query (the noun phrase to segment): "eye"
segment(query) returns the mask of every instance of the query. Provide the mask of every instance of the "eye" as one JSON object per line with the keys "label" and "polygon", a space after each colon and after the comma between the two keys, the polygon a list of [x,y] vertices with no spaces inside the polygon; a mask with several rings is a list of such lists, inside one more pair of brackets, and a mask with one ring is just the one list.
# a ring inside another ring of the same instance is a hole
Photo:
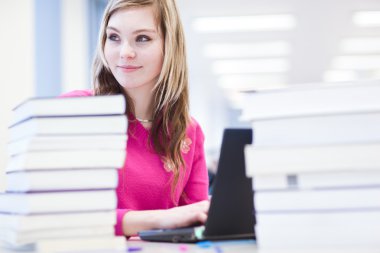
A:
{"label": "eye", "polygon": [[149,37],[145,35],[140,35],[136,37],[136,42],[147,42],[151,40],[150,37]]}
{"label": "eye", "polygon": [[119,41],[120,39],[118,35],[113,33],[112,33],[108,35],[107,38],[112,41]]}

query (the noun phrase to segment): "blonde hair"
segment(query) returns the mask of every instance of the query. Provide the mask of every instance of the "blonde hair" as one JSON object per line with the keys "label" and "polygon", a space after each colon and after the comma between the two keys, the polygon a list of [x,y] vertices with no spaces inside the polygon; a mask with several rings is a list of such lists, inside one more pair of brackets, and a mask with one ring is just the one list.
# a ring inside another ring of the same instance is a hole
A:
{"label": "blonde hair", "polygon": [[104,48],[106,41],[106,30],[110,17],[117,11],[121,9],[138,7],[153,6],[155,11],[158,28],[162,35],[164,40],[164,58],[161,72],[155,85],[153,91],[153,119],[152,126],[150,130],[150,139],[154,149],[170,166],[173,172],[171,187],[171,194],[174,202],[175,189],[181,174],[181,170],[185,165],[181,152],[181,146],[186,134],[186,129],[190,121],[189,113],[188,90],[188,74],[185,49],[185,41],[183,29],[176,5],[175,0],[110,0],[105,10],[101,25],[97,50],[93,64],[93,82],[95,95],[124,94],[127,101],[127,106],[126,111],[127,115],[135,115],[132,99],[126,94],[111,72],[107,64],[104,54]]}

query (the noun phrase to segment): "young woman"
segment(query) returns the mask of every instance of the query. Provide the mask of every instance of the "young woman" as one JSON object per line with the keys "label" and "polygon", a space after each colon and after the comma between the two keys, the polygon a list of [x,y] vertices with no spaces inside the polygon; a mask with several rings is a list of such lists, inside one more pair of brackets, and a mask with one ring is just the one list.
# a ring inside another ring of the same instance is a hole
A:
{"label": "young woman", "polygon": [[93,66],[93,77],[94,91],[74,91],[64,96],[77,96],[123,94],[127,101],[126,113],[129,121],[126,165],[119,170],[119,184],[117,189],[118,201],[116,234],[131,236],[142,230],[157,228],[173,228],[187,226],[196,223],[205,223],[209,206],[208,197],[208,178],[204,150],[204,135],[198,123],[189,116],[188,85],[188,76],[183,29],[174,0],[111,0],[106,8],[101,26],[99,43]]}

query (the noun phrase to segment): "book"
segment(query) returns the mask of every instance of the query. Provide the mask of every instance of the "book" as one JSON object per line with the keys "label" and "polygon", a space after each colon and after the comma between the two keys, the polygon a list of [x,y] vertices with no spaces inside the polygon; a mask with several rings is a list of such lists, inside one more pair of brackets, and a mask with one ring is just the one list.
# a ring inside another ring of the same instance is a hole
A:
{"label": "book", "polygon": [[7,148],[9,156],[16,155],[21,153],[39,151],[64,150],[76,150],[85,149],[89,150],[96,149],[126,149],[127,138],[127,134],[104,134],[102,135],[64,135],[32,136],[8,143]]}
{"label": "book", "polygon": [[380,170],[374,171],[359,170],[357,171],[337,171],[307,173],[287,174],[279,174],[257,175],[252,178],[255,191],[276,190],[307,189],[346,188],[351,187],[380,186]]}
{"label": "book", "polygon": [[113,189],[117,187],[118,181],[118,174],[116,169],[70,169],[66,170],[57,170],[35,171],[20,171],[8,173],[6,175],[7,192],[19,192],[42,191],[76,190],[97,189]]}
{"label": "book", "polygon": [[244,106],[242,111],[241,120],[250,121],[278,118],[307,116],[316,115],[325,115],[349,113],[375,112],[380,110],[380,80],[375,81],[333,84],[328,85],[322,84],[299,85],[289,88],[270,90],[259,92],[249,92],[244,94],[243,102]]}
{"label": "book", "polygon": [[359,188],[312,190],[295,190],[273,191],[261,191],[255,192],[254,203],[256,213],[267,212],[287,212],[310,211],[337,210],[380,209],[380,204],[379,200],[380,192],[380,187],[367,188]]}
{"label": "book", "polygon": [[126,102],[123,95],[108,95],[106,96],[95,96],[73,97],[49,97],[31,98],[21,103],[13,109],[13,118],[11,121],[11,125],[16,124],[24,120],[34,117],[64,116],[87,115],[110,115],[125,114]]}
{"label": "book", "polygon": [[256,225],[255,229],[256,233],[257,246],[260,251],[266,249],[279,249],[283,250],[290,249],[301,249],[307,252],[306,249],[320,250],[318,252],[326,252],[325,249],[334,249],[345,248],[351,250],[355,249],[355,252],[367,252],[365,249],[373,248],[378,250],[380,246],[380,227],[367,224],[355,225],[351,226],[349,223],[344,226],[331,226],[328,224],[324,223],[316,226],[288,226],[284,227],[278,226],[264,226]]}
{"label": "book", "polygon": [[363,225],[365,224],[380,227],[380,209],[375,209],[371,210],[365,209],[353,211],[348,210],[344,211],[331,211],[309,212],[288,212],[280,213],[282,212],[270,213],[258,213],[256,216],[256,224],[263,227],[270,227],[274,226],[278,227],[289,228],[293,226],[302,226],[311,228],[317,226],[321,226],[321,225],[338,227],[340,226],[344,227],[348,225],[353,227]]}
{"label": "book", "polygon": [[324,115],[297,117],[278,118],[274,119],[253,121],[252,126],[254,133],[254,140],[253,145],[257,147],[274,147],[324,145],[339,144],[365,143],[370,142],[380,142],[380,111],[368,113],[353,113],[334,115]]}
{"label": "book", "polygon": [[124,163],[126,155],[126,150],[122,149],[118,150],[104,150],[100,149],[98,150],[81,150],[49,151],[34,152],[24,153],[11,157],[6,168],[6,172],[30,170],[40,170],[63,169],[109,168],[121,168]]}
{"label": "book", "polygon": [[306,172],[341,171],[380,170],[380,143],[366,143],[368,144],[331,145],[288,147],[256,147],[253,145],[247,145],[245,148],[246,170],[247,175],[251,177],[257,175],[280,174],[294,174]]}
{"label": "book", "polygon": [[52,192],[15,193],[0,193],[0,213],[21,214],[31,214],[54,213],[77,212],[97,211],[104,210],[112,210],[116,208],[117,204],[117,200],[115,190],[96,190],[91,191],[74,191]]}
{"label": "book", "polygon": [[110,237],[114,235],[114,226],[99,226],[79,227],[75,227],[63,229],[48,229],[28,231],[23,231],[23,232],[6,229],[0,229],[0,240],[9,245],[18,246],[33,243],[43,239],[54,239],[67,238],[84,237],[101,236]]}
{"label": "book", "polygon": [[79,135],[102,134],[126,134],[128,125],[127,117],[124,115],[108,115],[104,116],[63,117],[31,118],[24,122],[9,127],[10,141],[14,141],[33,136],[46,135]]}
{"label": "book", "polygon": [[40,240],[35,244],[34,248],[36,252],[41,253],[49,253],[88,252],[102,252],[104,253],[109,252],[109,253],[117,251],[118,252],[127,252],[127,242],[126,238],[122,236],[116,237],[96,236],[92,236],[94,237],[78,238],[58,239]]}
{"label": "book", "polygon": [[105,236],[94,236],[90,237],[63,238],[59,239],[41,239],[34,243],[27,244],[21,245],[11,245],[4,242],[0,241],[0,247],[1,253],[13,253],[17,252],[32,253],[71,253],[98,252],[96,253],[104,252],[102,253],[109,252],[107,253],[116,252],[124,252],[127,250],[126,241],[125,237]]}
{"label": "book", "polygon": [[0,213],[0,229],[8,229],[14,231],[30,231],[48,229],[61,229],[65,228],[78,227],[78,223],[79,224],[84,227],[91,226],[112,226],[116,224],[116,210],[109,210],[107,211],[81,212],[74,213],[42,214],[31,214],[27,215],[11,214]]}

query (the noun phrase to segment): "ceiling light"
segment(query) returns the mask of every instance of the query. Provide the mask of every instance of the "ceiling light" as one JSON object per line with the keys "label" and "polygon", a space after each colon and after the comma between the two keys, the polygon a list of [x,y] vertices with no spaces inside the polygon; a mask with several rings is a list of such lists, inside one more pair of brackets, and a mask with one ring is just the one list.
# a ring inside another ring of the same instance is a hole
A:
{"label": "ceiling light", "polygon": [[358,76],[356,72],[355,71],[347,70],[328,70],[330,71],[326,71],[323,76],[323,80],[326,82],[338,82],[349,81],[353,81],[358,79]]}
{"label": "ceiling light", "polygon": [[356,12],[353,17],[353,23],[358,26],[370,27],[379,26],[380,26],[380,11],[362,11],[360,12]]}
{"label": "ceiling light", "polygon": [[333,69],[344,70],[359,70],[376,69],[380,69],[380,55],[367,55],[365,56],[340,56],[333,59],[332,63],[332,67]]}
{"label": "ceiling light", "polygon": [[280,14],[278,15],[266,15],[244,16],[233,16],[211,17],[206,17],[198,18],[194,20],[192,25],[194,30],[200,32],[228,32],[251,31],[270,31],[285,30],[289,30],[294,28],[296,24],[296,20],[294,15],[288,14]]}
{"label": "ceiling light", "polygon": [[273,41],[271,42],[267,42],[245,43],[226,43],[220,44],[216,43],[208,44],[204,47],[204,51],[203,52],[206,57],[213,58],[229,58],[252,57],[268,57],[289,55],[291,50],[288,42],[282,41]]}
{"label": "ceiling light", "polygon": [[247,91],[248,90],[263,90],[274,89],[286,86],[286,80],[285,75],[255,74],[253,75],[223,75],[218,78],[218,85],[224,89],[229,90]]}
{"label": "ceiling light", "polygon": [[272,58],[270,59],[254,59],[232,60],[218,60],[213,62],[212,69],[214,74],[231,74],[252,73],[267,73],[286,72],[290,69],[290,65],[288,60],[281,58]]}
{"label": "ceiling light", "polygon": [[342,52],[347,54],[356,53],[363,53],[361,54],[368,53],[379,53],[380,51],[380,37],[375,37],[371,38],[354,38],[344,39],[341,43],[340,47]]}

